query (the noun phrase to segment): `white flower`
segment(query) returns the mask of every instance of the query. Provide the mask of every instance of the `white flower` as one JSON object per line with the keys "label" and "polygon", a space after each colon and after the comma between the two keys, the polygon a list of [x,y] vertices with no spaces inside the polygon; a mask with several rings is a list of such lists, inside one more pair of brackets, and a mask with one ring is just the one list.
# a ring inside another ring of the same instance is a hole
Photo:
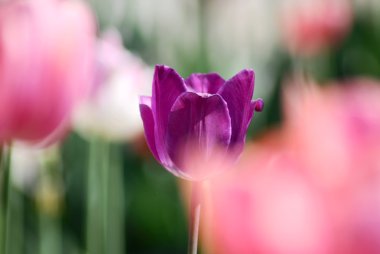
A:
{"label": "white flower", "polygon": [[121,39],[115,30],[108,31],[98,43],[97,61],[98,69],[95,81],[95,87],[92,96],[75,111],[73,123],[75,130],[85,137],[95,136],[107,139],[113,141],[127,141],[132,139],[141,134],[143,130],[139,110],[139,95],[146,93],[151,85],[152,75],[152,71],[138,58],[122,47]]}
{"label": "white flower", "polygon": [[48,166],[46,165],[52,163],[57,163],[58,150],[58,146],[51,146],[43,148],[34,146],[24,143],[13,143],[11,150],[11,171],[10,169],[12,183],[19,189],[27,193],[33,192],[35,188],[38,184],[42,175],[44,174],[42,170]]}

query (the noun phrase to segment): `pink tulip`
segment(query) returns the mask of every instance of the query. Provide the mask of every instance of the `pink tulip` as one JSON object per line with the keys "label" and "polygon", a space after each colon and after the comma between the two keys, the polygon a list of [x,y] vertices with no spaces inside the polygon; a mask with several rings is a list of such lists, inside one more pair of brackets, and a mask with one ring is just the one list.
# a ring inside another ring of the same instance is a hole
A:
{"label": "pink tulip", "polygon": [[86,5],[78,1],[38,0],[28,1],[15,0],[0,4],[0,46],[1,50],[0,61],[0,141],[5,142],[14,139],[35,142],[45,139],[65,127],[75,104],[85,96],[91,83],[95,26],[94,18]]}
{"label": "pink tulip", "polygon": [[317,53],[326,48],[334,45],[343,39],[349,30],[353,19],[352,7],[349,0],[298,0],[287,9],[284,11],[283,20],[284,37],[286,46],[290,49],[291,52],[302,55],[312,55]]}
{"label": "pink tulip", "polygon": [[346,81],[342,84],[332,84],[322,87],[299,80],[285,89],[285,119],[283,127],[276,133],[269,134],[246,151],[236,169],[230,171],[229,175],[211,182],[204,192],[206,211],[203,220],[203,239],[208,254],[236,253],[247,254],[253,253],[278,254],[308,253],[329,254],[380,254],[380,87],[378,81],[361,78]]}
{"label": "pink tulip", "polygon": [[267,141],[250,149],[243,155],[242,161],[237,170],[231,171],[230,175],[212,183],[208,194],[210,203],[207,207],[204,229],[204,235],[209,253],[227,254],[231,253],[248,254],[254,253],[271,254],[299,254],[308,253],[325,254],[331,245],[330,239],[331,227],[327,210],[323,205],[323,200],[318,192],[299,172],[299,166],[294,156],[281,148],[280,143],[271,144]]}
{"label": "pink tulip", "polygon": [[357,254],[362,253],[373,254],[380,253],[380,120],[380,92],[379,81],[363,78],[358,78],[339,84],[334,84],[321,88],[313,84],[302,84],[286,91],[285,110],[286,116],[285,131],[288,141],[301,163],[305,166],[303,171],[324,196],[325,206],[329,208],[335,229],[334,236],[335,247],[332,253]]}
{"label": "pink tulip", "polygon": [[341,190],[359,181],[365,181],[368,176],[380,171],[380,164],[377,158],[380,151],[380,99],[380,93],[379,82],[367,79],[362,78],[348,81],[344,84],[328,86],[320,89],[317,85],[303,83],[286,90],[285,103],[285,130],[290,143],[297,151],[301,153],[300,158],[306,165],[311,177],[329,191]]}

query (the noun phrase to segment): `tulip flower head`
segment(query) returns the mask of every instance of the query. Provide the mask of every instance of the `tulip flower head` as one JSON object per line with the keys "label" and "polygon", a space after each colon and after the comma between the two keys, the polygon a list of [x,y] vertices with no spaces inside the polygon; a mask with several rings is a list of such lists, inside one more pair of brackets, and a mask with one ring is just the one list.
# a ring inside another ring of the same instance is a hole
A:
{"label": "tulip flower head", "polygon": [[349,31],[353,20],[353,13],[350,1],[344,0],[335,0],[331,1],[327,0],[297,0],[293,1],[286,1],[293,4],[286,6],[290,8],[285,8],[282,22],[284,33],[284,41],[288,49],[294,54],[304,56],[313,56],[327,48],[333,46],[342,41]]}
{"label": "tulip flower head", "polygon": [[262,111],[264,102],[260,99],[252,101],[254,89],[254,72],[250,70],[243,70],[230,79],[226,81],[216,73],[202,74],[193,74],[184,80],[174,69],[159,64],[155,69],[153,84],[152,98],[144,96],[140,98],[140,110],[144,125],[146,139],[149,147],[155,158],[169,171],[175,175],[190,180],[201,180],[210,176],[215,172],[198,172],[188,167],[186,162],[193,155],[199,156],[204,160],[208,160],[216,154],[222,154],[235,160],[240,154],[244,146],[247,129],[255,111]]}
{"label": "tulip flower head", "polygon": [[22,1],[14,0],[0,4],[0,45],[1,49],[0,62],[0,142],[7,142],[11,140],[21,140],[31,142],[39,142],[48,138],[59,129],[66,129],[71,111],[76,104],[85,97],[91,85],[92,69],[92,56],[95,33],[95,20],[90,10],[85,3],[78,1],[66,1],[44,0]]}

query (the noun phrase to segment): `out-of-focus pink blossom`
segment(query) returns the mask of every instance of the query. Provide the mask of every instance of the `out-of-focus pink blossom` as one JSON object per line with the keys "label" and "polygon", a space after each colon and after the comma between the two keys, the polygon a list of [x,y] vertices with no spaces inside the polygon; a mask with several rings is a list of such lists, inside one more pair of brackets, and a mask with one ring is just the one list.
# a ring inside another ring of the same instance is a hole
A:
{"label": "out-of-focus pink blossom", "polygon": [[0,61],[0,141],[5,142],[14,139],[18,139],[31,142],[41,141],[59,129],[64,129],[74,105],[86,95],[91,84],[93,56],[93,48],[95,33],[95,24],[93,16],[87,6],[79,1],[38,0],[28,1],[15,0],[2,3],[0,7],[0,46],[1,50]]}
{"label": "out-of-focus pink blossom", "polygon": [[365,253],[374,254],[380,252],[380,156],[380,90],[379,81],[372,80],[367,78],[357,78],[337,84],[329,84],[322,88],[306,82],[287,88],[285,99],[285,132],[292,150],[297,154],[298,160],[303,166],[303,171],[324,196],[325,204],[329,208],[335,227],[334,236],[335,246],[334,253]]}
{"label": "out-of-focus pink blossom", "polygon": [[338,189],[342,190],[347,186],[352,186],[353,182],[364,181],[369,177],[380,173],[380,161],[377,157],[380,151],[380,99],[380,91],[379,82],[363,78],[353,79],[342,84],[334,84],[321,88],[314,84],[304,82],[295,86],[290,86],[285,93],[285,130],[292,146],[298,151],[302,151],[300,158],[306,165],[313,178],[326,188],[332,190]]}
{"label": "out-of-focus pink blossom", "polygon": [[284,126],[277,133],[268,134],[261,140],[247,149],[236,169],[225,176],[210,183],[204,194],[203,237],[207,253],[268,253],[285,254],[302,253],[341,254],[380,254],[380,87],[378,81],[364,78],[358,78],[337,84],[337,83],[322,87],[298,79],[285,89],[285,117]]}
{"label": "out-of-focus pink blossom", "polygon": [[295,1],[288,0],[289,4],[284,10],[282,22],[283,21],[284,36],[285,44],[292,53],[309,56],[316,53],[341,41],[350,29],[353,17],[353,12],[351,4],[349,0],[293,0]]}
{"label": "out-of-focus pink blossom", "polygon": [[331,225],[327,211],[323,204],[323,200],[318,192],[299,172],[299,165],[293,154],[288,152],[281,147],[281,143],[264,141],[263,143],[247,149],[237,170],[231,171],[231,174],[213,182],[206,196],[210,196],[205,211],[203,232],[206,240],[206,249],[211,253],[225,254],[234,253],[249,254],[253,253],[278,254],[295,254],[312,253],[319,254],[326,253],[331,244],[330,237]]}

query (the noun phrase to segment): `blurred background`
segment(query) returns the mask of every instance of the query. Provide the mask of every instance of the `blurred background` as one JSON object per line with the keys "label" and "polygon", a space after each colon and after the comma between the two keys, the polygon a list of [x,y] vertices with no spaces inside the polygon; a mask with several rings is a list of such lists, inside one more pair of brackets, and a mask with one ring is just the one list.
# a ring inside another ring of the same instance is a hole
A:
{"label": "blurred background", "polygon": [[[380,68],[380,2],[375,0],[162,0],[91,0],[87,2],[96,18],[96,28],[94,87],[88,100],[73,109],[71,128],[66,130],[60,142],[42,149],[15,141],[11,156],[11,187],[5,195],[10,199],[7,234],[8,253],[38,253],[47,254],[70,253],[99,253],[164,254],[187,253],[187,199],[182,187],[184,183],[165,170],[155,161],[146,145],[138,107],[138,95],[150,95],[154,64],[164,64],[174,68],[184,77],[194,72],[219,72],[226,80],[242,69],[251,68],[255,71],[255,98],[263,98],[265,102],[264,112],[255,114],[247,135],[248,153],[257,154],[271,161],[272,138],[287,143],[274,150],[295,151],[318,147],[320,140],[328,139],[333,143],[347,144],[329,132],[329,123],[335,128],[340,122],[335,124],[336,116],[318,121],[310,122],[305,117],[325,115],[337,108],[330,101],[333,93],[339,94],[354,83],[362,83],[361,79],[370,80],[374,85],[360,93],[361,98],[339,97],[339,110],[353,112],[352,108],[370,101],[365,110],[354,113],[354,117],[379,108],[371,105],[379,98],[370,95],[377,93]],[[201,241],[201,253],[380,253],[380,232],[376,231],[369,242],[360,242],[363,252],[344,249],[333,251],[321,248],[311,249],[284,248],[280,251],[262,246],[258,248],[234,249],[232,242],[224,251],[211,247],[219,244],[207,238]],[[331,157],[314,157],[308,154],[295,156],[296,163],[315,165]],[[358,133],[380,133],[378,117],[372,122],[358,126]],[[314,128],[319,130],[296,137],[291,141],[282,141],[291,134],[272,135],[273,131],[283,133],[298,133],[305,128]],[[370,167],[379,168],[379,151],[376,147],[363,161],[375,161]],[[292,147],[291,143],[296,139],[306,140],[310,135],[319,137],[305,147]],[[299,87],[310,87],[310,82],[314,90],[322,89],[318,99],[306,96]],[[280,182],[264,177],[266,182],[287,189],[295,180]],[[247,171],[265,167],[254,160],[241,166]],[[252,205],[260,209],[283,209],[259,202]],[[333,159],[341,158],[337,163],[353,156],[340,153],[336,155],[332,149]],[[247,193],[268,191],[258,186],[259,190],[244,189]],[[344,189],[339,191],[352,193],[366,188],[358,187],[355,191]],[[305,106],[304,101],[312,103],[316,99],[316,107]],[[282,199],[270,191],[267,198]],[[378,214],[372,223],[379,226],[380,218]],[[223,235],[214,241],[223,242],[228,236]],[[363,143],[355,148],[364,149],[367,145]],[[301,117],[291,117],[293,112]],[[318,127],[321,123],[327,130]],[[246,243],[235,243],[240,247]],[[238,205],[224,204],[228,207]],[[291,211],[286,216],[293,216]],[[308,179],[307,186],[312,185]]]}

